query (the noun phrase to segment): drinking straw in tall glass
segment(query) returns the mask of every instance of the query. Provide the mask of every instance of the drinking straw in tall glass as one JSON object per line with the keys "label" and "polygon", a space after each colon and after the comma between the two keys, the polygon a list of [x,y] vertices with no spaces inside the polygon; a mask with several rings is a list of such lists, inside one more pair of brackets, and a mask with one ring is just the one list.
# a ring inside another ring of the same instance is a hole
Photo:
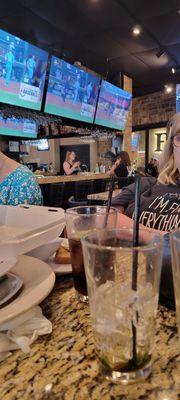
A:
{"label": "drinking straw in tall glass", "polygon": [[[163,243],[161,235],[150,233],[145,230],[139,230],[139,247],[133,246],[133,231],[129,229],[123,228],[121,229],[107,229],[93,232],[81,239],[82,243],[90,307],[94,336],[95,350],[100,363],[100,368],[105,377],[113,381],[119,381],[125,383],[138,381],[139,379],[146,378],[151,372],[154,337],[155,317],[158,303],[159,287],[162,262],[162,251]],[[138,264],[137,273],[137,282],[136,291],[132,287],[132,278],[133,258],[135,253],[137,255],[136,259]],[[136,329],[136,358],[133,357],[133,325]]]}
{"label": "drinking straw in tall glass", "polygon": [[71,258],[73,276],[75,289],[76,289],[79,299],[84,302],[88,301],[86,278],[84,268],[84,264],[82,252],[82,248],[80,239],[85,235],[90,232],[96,229],[104,229],[105,226],[110,227],[116,227],[117,215],[117,210],[111,207],[108,213],[105,206],[80,206],[68,209],[67,209],[65,213],[66,217],[66,223],[67,231],[69,242]]}
{"label": "drinking straw in tall glass", "polygon": [[176,308],[177,328],[178,326],[179,342],[180,340],[180,230],[178,230],[170,234],[171,247],[172,263],[173,278],[174,284],[175,300]]}

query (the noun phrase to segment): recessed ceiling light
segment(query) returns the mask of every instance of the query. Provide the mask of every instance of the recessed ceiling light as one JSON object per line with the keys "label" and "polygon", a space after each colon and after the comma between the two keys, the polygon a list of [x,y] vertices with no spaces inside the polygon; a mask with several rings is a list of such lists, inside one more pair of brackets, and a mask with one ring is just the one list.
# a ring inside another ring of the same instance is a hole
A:
{"label": "recessed ceiling light", "polygon": [[170,85],[165,85],[165,92],[167,93],[171,93],[173,91],[173,87]]}
{"label": "recessed ceiling light", "polygon": [[171,70],[172,74],[175,74],[176,71],[174,67],[172,67]]}
{"label": "recessed ceiling light", "polygon": [[137,26],[134,26],[132,32],[134,33],[132,34],[136,36],[140,35],[140,34],[142,30],[140,26],[139,25],[135,25]]}

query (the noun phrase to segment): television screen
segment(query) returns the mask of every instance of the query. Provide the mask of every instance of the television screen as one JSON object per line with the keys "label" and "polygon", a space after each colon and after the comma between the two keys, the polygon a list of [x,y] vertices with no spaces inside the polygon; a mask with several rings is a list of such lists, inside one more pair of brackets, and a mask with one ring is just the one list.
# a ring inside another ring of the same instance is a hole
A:
{"label": "television screen", "polygon": [[180,112],[180,84],[177,84],[176,87],[176,112]]}
{"label": "television screen", "polygon": [[48,151],[49,149],[49,143],[47,139],[41,139],[37,141],[37,150],[42,151]]}
{"label": "television screen", "polygon": [[19,38],[0,29],[0,102],[6,103],[38,110],[40,110],[41,106],[43,92],[45,79],[48,56],[48,53],[41,49]]}
{"label": "television screen", "polygon": [[100,78],[84,71],[56,57],[52,56],[51,60],[50,73],[46,98],[45,111],[52,114],[87,122],[93,123],[96,105],[99,87]]}
{"label": "television screen", "polygon": [[19,142],[15,141],[9,141],[9,152],[19,152]]}
{"label": "television screen", "polygon": [[131,140],[131,147],[132,151],[136,151],[138,149],[140,137],[139,133],[132,133]]}
{"label": "television screen", "polygon": [[37,136],[37,125],[35,121],[27,119],[28,118],[21,118],[21,119],[13,117],[8,118],[4,118],[1,114],[0,116],[0,135],[6,135],[18,137],[36,138]]}
{"label": "television screen", "polygon": [[126,125],[129,110],[131,102],[132,95],[130,93],[119,88],[106,81],[102,80],[97,108],[95,120],[95,124],[96,124],[119,130],[124,130]]}

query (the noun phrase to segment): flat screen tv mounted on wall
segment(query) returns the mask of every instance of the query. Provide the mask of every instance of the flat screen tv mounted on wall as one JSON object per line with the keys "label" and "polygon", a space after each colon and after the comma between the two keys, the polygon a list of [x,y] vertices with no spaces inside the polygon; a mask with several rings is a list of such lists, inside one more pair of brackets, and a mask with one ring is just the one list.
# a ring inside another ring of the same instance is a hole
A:
{"label": "flat screen tv mounted on wall", "polygon": [[25,118],[20,118],[12,117],[4,118],[1,114],[0,117],[0,135],[3,135],[17,137],[30,138],[34,138],[34,140],[37,136],[37,123],[33,120]]}
{"label": "flat screen tv mounted on wall", "polygon": [[100,82],[100,78],[60,59],[56,57],[52,56],[51,61],[49,80],[48,85],[45,106],[45,112],[56,115],[90,123],[93,123],[95,112]]}
{"label": "flat screen tv mounted on wall", "polygon": [[124,130],[126,125],[129,110],[131,103],[132,95],[128,92],[104,80],[102,80],[101,85],[98,102],[95,119],[95,124],[101,125],[107,127],[119,130]]}
{"label": "flat screen tv mounted on wall", "polygon": [[32,109],[36,110],[40,110],[41,106],[48,58],[48,53],[45,51],[15,36],[0,29],[0,102]]}

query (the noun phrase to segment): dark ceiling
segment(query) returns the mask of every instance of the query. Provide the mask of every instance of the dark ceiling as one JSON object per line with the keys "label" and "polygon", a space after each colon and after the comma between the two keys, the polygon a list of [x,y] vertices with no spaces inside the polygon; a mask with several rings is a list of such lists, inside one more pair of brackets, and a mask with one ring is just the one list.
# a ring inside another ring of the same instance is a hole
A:
{"label": "dark ceiling", "polygon": [[[120,70],[133,78],[134,94],[136,96],[160,90],[166,84],[180,81],[180,71],[173,76],[170,69],[173,65],[180,69],[180,10],[180,0],[77,0],[5,0],[1,2],[0,15],[0,27],[57,55],[71,62],[77,61],[101,74],[111,81],[115,80]],[[136,24],[140,24],[143,30],[139,37],[133,37],[131,28]],[[158,58],[156,54],[161,50],[165,53]]]}

